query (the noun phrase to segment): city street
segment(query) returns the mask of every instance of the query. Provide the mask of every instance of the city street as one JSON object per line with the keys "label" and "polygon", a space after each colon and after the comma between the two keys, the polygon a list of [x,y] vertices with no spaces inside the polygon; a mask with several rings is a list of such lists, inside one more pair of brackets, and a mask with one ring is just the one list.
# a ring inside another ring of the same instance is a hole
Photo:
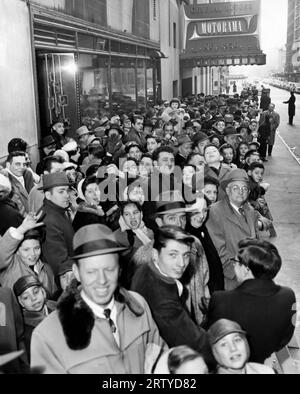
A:
{"label": "city street", "polygon": [[[271,241],[278,247],[283,259],[283,268],[278,279],[280,284],[292,287],[297,294],[298,302],[300,304],[300,275],[299,262],[300,226],[300,159],[297,163],[296,157],[293,157],[291,152],[294,152],[296,156],[300,158],[300,96],[296,94],[297,102],[297,114],[295,120],[295,126],[292,127],[288,125],[288,106],[281,102],[287,101],[289,97],[289,92],[271,87],[271,96],[272,100],[276,105],[276,111],[280,113],[281,119],[276,145],[273,156],[266,165],[266,181],[271,184],[271,188],[267,195],[267,199],[269,203],[271,211],[274,217],[276,231],[278,235],[277,239]],[[298,327],[297,337],[300,341],[300,331]],[[288,148],[296,148],[290,152]]]}

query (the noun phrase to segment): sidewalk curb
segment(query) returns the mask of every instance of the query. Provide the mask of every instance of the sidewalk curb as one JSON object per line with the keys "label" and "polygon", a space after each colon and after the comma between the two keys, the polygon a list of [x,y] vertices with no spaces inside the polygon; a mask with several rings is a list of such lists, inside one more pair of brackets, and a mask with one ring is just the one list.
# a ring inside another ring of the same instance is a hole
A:
{"label": "sidewalk curb", "polygon": [[300,166],[300,158],[297,157],[293,151],[288,145],[285,141],[284,139],[278,131],[277,134],[280,139],[285,146],[288,150],[292,156],[297,162]]}

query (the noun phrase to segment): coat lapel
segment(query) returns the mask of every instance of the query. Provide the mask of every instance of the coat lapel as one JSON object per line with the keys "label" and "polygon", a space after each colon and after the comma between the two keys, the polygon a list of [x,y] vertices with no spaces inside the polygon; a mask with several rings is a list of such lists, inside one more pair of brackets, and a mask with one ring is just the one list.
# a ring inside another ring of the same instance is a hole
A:
{"label": "coat lapel", "polygon": [[224,206],[224,214],[227,218],[227,220],[237,226],[245,233],[250,236],[253,236],[252,232],[252,228],[253,218],[251,213],[250,210],[246,209],[245,212],[246,214],[247,224],[242,217],[239,217],[239,215],[231,206],[229,202],[230,201],[225,201]]}

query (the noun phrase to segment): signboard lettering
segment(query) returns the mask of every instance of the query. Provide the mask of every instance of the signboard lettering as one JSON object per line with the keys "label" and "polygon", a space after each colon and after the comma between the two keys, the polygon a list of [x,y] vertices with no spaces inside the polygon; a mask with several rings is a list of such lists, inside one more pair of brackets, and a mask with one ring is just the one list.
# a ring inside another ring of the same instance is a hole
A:
{"label": "signboard lettering", "polygon": [[[265,56],[260,49],[259,36],[259,28],[260,0],[246,1],[222,3],[191,5],[185,5],[185,48],[181,58],[186,59],[204,58],[217,59],[217,64],[221,63],[230,64],[228,57],[239,58],[243,64],[256,64],[252,62],[257,61],[257,64],[264,64],[265,60]],[[237,59],[232,63],[239,64]],[[224,59],[220,59],[223,55]]]}

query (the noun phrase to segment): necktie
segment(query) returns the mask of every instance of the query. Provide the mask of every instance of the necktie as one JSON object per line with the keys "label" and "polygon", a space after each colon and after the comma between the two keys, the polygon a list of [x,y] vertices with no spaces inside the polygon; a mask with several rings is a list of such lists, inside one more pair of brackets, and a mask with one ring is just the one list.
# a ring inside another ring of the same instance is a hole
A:
{"label": "necktie", "polygon": [[116,333],[117,330],[115,324],[111,318],[111,310],[109,309],[105,309],[104,312],[104,314],[106,318],[109,322],[109,324],[111,328],[111,330],[113,334]]}
{"label": "necktie", "polygon": [[245,220],[247,223],[246,213],[245,215],[245,210],[242,206],[240,209],[239,207],[239,212],[241,215]]}

